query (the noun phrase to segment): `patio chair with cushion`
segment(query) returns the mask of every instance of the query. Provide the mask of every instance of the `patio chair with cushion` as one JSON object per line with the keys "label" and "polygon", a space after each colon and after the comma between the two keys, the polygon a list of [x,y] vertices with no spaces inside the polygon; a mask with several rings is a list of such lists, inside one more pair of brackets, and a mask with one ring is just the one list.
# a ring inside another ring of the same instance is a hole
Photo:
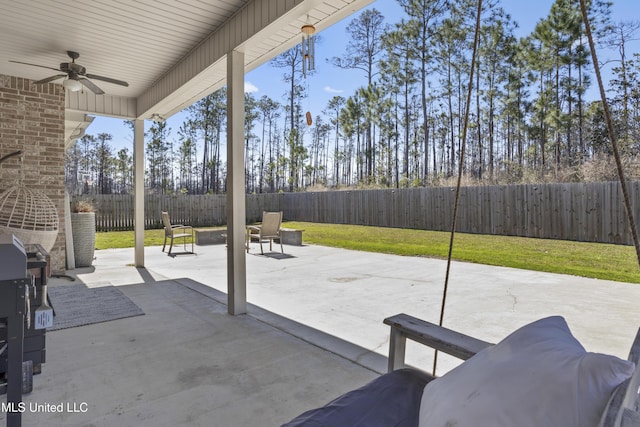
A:
{"label": "patio chair with cushion", "polygon": [[[177,224],[172,225],[170,220],[169,213],[163,210],[162,215],[162,219],[165,231],[164,241],[162,251],[164,252],[168,238],[170,241],[170,245],[168,255],[170,255],[174,244],[174,239],[178,239],[182,238],[183,247],[185,253],[194,253],[193,245],[194,243],[193,227],[187,225]],[[190,238],[191,252],[187,252],[187,242]]]}
{"label": "patio chair with cushion", "polygon": [[282,240],[280,237],[280,230],[282,221],[283,213],[282,211],[278,212],[269,212],[263,211],[262,224],[258,226],[247,226],[247,252],[249,252],[249,245],[252,240],[257,240],[260,244],[261,253],[264,254],[262,242],[268,240],[270,244],[270,251],[272,251],[272,244],[274,239],[278,239],[280,243],[282,253],[284,253],[282,244]]}

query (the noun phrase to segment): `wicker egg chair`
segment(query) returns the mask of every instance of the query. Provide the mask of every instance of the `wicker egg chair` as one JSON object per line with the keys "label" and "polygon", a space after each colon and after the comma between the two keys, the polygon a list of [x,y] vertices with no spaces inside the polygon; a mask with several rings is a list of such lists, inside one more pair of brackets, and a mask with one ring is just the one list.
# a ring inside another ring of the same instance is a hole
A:
{"label": "wicker egg chair", "polygon": [[40,244],[47,253],[53,248],[57,237],[59,224],[58,215],[56,207],[49,197],[41,191],[28,189],[21,181],[0,194],[0,234],[14,235],[24,244]]}

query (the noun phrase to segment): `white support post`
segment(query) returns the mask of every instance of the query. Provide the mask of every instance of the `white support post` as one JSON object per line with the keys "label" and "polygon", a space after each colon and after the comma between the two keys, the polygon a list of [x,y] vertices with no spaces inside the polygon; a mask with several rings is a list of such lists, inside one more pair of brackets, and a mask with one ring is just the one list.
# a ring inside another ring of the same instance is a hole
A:
{"label": "white support post", "polygon": [[73,238],[71,220],[70,202],[70,198],[69,194],[65,189],[64,198],[64,222],[65,230],[66,252],[66,270],[75,270],[75,250],[73,242]]}
{"label": "white support post", "polygon": [[245,238],[246,234],[245,189],[244,144],[244,53],[234,50],[227,54],[227,233],[228,237],[227,244],[228,313],[232,315],[238,315],[247,313]]}
{"label": "white support post", "polygon": [[134,232],[135,254],[135,266],[140,268],[144,266],[144,120],[136,119],[134,122]]}

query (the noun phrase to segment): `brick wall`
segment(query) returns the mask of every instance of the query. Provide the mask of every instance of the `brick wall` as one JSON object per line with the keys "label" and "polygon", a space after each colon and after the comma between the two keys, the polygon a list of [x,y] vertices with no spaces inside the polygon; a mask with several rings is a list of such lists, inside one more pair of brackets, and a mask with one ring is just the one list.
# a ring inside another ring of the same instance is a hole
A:
{"label": "brick wall", "polygon": [[[51,270],[55,272],[64,271],[65,265],[64,214],[64,167],[65,93],[61,84],[34,85],[31,80],[4,75],[0,75],[0,157],[18,150],[23,150],[24,183],[30,189],[41,189],[51,199],[58,209],[59,223],[59,231],[55,246],[51,251]],[[13,157],[0,164],[0,193],[11,187],[20,176],[19,157]]]}

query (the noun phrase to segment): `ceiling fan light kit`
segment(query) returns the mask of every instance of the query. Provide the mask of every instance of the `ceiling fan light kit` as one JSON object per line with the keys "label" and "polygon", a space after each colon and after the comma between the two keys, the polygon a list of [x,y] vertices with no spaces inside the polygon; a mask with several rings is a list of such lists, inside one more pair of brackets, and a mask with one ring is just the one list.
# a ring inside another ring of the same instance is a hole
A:
{"label": "ceiling fan light kit", "polygon": [[83,86],[79,81],[74,79],[68,78],[66,78],[63,82],[63,86],[68,90],[72,92],[76,92],[81,90]]}

